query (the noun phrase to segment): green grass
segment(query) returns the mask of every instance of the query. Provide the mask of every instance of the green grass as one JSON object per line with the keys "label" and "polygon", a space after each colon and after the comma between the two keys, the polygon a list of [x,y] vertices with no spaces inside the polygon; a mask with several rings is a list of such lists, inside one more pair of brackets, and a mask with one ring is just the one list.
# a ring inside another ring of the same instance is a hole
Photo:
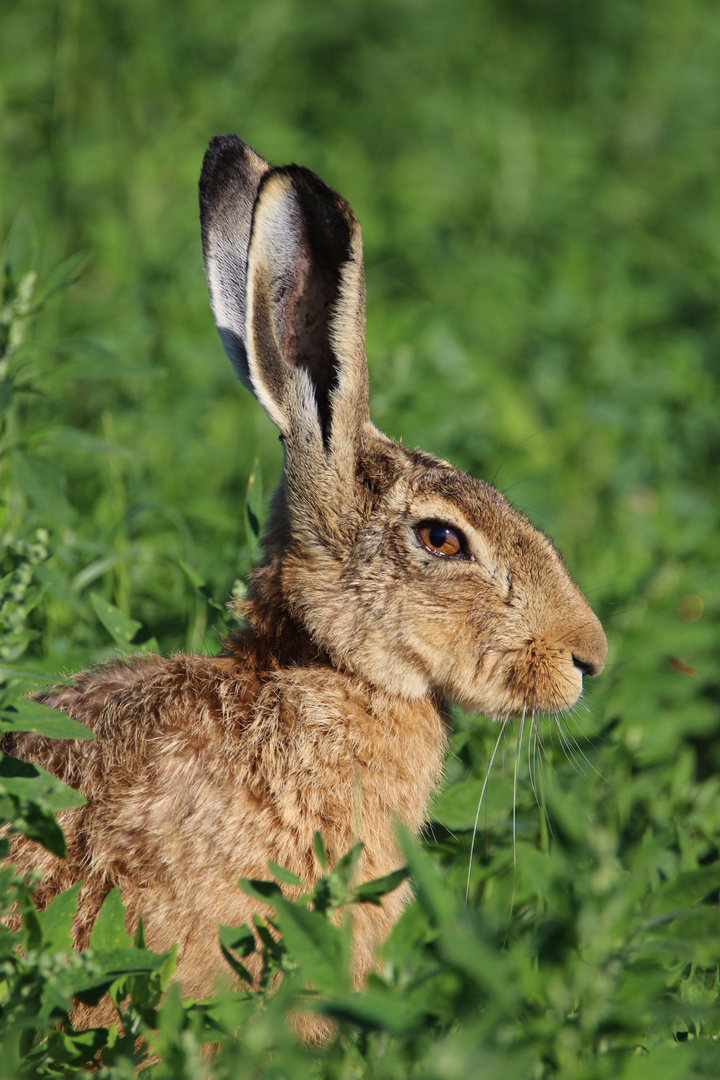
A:
{"label": "green grass", "polygon": [[[212,134],[233,130],[272,161],[307,164],[350,200],[363,226],[367,271],[371,412],[379,427],[493,481],[554,540],[607,627],[609,663],[568,728],[582,749],[570,760],[547,727],[539,810],[523,751],[517,791],[516,862],[512,842],[514,731],[497,757],[475,847],[468,907],[463,904],[473,822],[495,734],[485,720],[458,715],[446,782],[421,851],[407,850],[418,897],[386,947],[386,968],[357,999],[322,981],[327,957],[343,955],[329,928],[316,956],[296,929],[303,917],[284,912],[287,950],[271,962],[301,969],[250,1023],[256,1003],[228,996],[209,1006],[182,1004],[174,991],[154,1014],[168,973],[140,948],[125,959],[136,1031],[155,1025],[165,1060],[149,1076],[201,1077],[197,1046],[208,1037],[222,1043],[216,1077],[584,1077],[668,1080],[717,1075],[720,848],[719,506],[720,416],[720,26],[713,5],[696,0],[355,0],[298,2],[6,0],[0,18],[0,234],[9,237],[0,336],[1,717],[10,725],[28,673],[51,679],[138,644],[214,651],[228,624],[223,601],[251,567],[255,537],[246,533],[245,496],[253,467],[269,492],[281,468],[276,431],[233,376],[212,324],[201,263],[195,187],[204,148]],[[78,1071],[104,1037],[45,1036],[82,980],[107,981],[110,964],[84,957],[62,962],[67,913],[43,930],[26,896],[3,870],[2,889],[24,909],[25,958],[0,938],[0,1037],[19,1077]],[[317,1054],[298,1046],[282,1025],[283,1011],[304,977],[320,986],[340,1024],[339,1040]],[[61,793],[47,790],[35,800],[8,767],[0,780],[3,815],[57,844],[50,822]],[[35,313],[22,313],[59,264],[80,251],[91,261],[65,264],[64,285]],[[106,1077],[131,1076],[132,1038],[105,1049]],[[119,915],[107,912],[108,941]]]}

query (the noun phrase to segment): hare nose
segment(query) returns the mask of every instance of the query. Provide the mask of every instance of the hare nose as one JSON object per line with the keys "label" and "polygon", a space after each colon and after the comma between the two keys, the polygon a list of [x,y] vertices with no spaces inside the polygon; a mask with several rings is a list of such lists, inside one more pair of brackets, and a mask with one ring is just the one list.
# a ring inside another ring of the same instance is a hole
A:
{"label": "hare nose", "polygon": [[607,641],[599,621],[591,612],[591,620],[585,622],[575,633],[571,646],[573,664],[584,675],[595,676],[600,674],[603,669],[607,653]]}
{"label": "hare nose", "polygon": [[595,676],[599,674],[602,669],[602,665],[599,665],[596,661],[583,659],[574,653],[572,655],[572,659],[574,666],[580,670],[583,675]]}

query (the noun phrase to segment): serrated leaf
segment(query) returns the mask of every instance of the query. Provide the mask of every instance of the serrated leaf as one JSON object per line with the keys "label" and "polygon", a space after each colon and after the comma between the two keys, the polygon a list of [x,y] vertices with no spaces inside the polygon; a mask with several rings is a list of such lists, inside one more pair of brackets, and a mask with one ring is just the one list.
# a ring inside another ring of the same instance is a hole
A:
{"label": "serrated leaf", "polygon": [[93,949],[108,953],[113,953],[118,950],[130,949],[133,941],[125,928],[126,911],[122,902],[120,887],[116,885],[108,894],[104,900],[90,935],[90,945]]}
{"label": "serrated leaf", "polygon": [[99,594],[94,592],[89,595],[91,603],[96,614],[100,621],[113,638],[117,644],[123,647],[127,646],[140,628],[142,624],[125,616],[118,608]]}
{"label": "serrated leaf", "polygon": [[0,715],[0,731],[32,732],[40,734],[48,738],[61,739],[79,739],[88,740],[94,738],[94,733],[79,722],[67,716],[64,712],[38,702],[27,700],[19,700],[13,710],[4,709]]}

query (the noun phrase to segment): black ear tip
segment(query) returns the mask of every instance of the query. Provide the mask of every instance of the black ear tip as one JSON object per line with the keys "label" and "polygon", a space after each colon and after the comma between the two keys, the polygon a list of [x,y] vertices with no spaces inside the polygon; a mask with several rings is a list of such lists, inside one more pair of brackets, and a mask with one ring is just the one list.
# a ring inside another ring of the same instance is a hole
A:
{"label": "black ear tip", "polygon": [[199,184],[201,204],[205,202],[211,189],[218,181],[223,179],[248,147],[236,135],[220,135],[213,138],[210,142],[204,155]]}
{"label": "black ear tip", "polygon": [[251,185],[256,189],[263,171],[269,167],[247,144],[233,134],[215,136],[210,142],[204,156],[199,183],[199,193],[201,209],[208,205],[209,201],[219,192],[230,190],[241,190]]}

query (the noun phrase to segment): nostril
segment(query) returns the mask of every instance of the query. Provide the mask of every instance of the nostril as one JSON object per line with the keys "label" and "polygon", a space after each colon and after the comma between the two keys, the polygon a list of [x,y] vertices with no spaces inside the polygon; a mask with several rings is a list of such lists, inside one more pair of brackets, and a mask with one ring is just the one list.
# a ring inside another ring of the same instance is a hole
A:
{"label": "nostril", "polygon": [[574,666],[580,670],[583,675],[594,676],[598,674],[601,669],[599,665],[595,664],[591,661],[582,659],[573,653],[572,658]]}

